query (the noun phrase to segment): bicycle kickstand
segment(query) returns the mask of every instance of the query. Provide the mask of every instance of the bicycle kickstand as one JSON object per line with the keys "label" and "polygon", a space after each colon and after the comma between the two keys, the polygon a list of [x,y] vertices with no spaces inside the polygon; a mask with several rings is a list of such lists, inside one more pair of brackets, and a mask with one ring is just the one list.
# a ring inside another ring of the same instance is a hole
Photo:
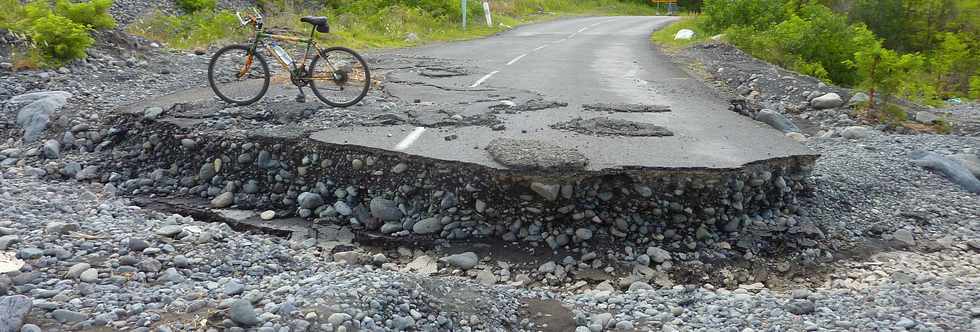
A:
{"label": "bicycle kickstand", "polygon": [[304,92],[302,87],[298,87],[298,94],[295,99],[297,103],[298,102],[301,103],[305,103],[306,101],[306,96]]}

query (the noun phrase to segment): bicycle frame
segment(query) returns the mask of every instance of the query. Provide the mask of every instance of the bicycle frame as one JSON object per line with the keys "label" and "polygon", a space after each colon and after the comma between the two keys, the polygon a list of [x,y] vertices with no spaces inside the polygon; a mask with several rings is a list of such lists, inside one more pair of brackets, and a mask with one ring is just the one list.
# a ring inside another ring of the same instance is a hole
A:
{"label": "bicycle frame", "polygon": [[[299,79],[310,80],[332,80],[336,79],[335,74],[326,77],[312,76],[307,71],[306,65],[310,58],[311,50],[315,49],[317,53],[322,52],[316,40],[316,30],[312,28],[309,38],[281,35],[266,33],[262,21],[261,15],[253,9],[254,15],[249,15],[247,21],[241,17],[240,13],[236,13],[243,26],[250,25],[257,31],[252,39],[250,50],[245,63],[238,76],[243,77],[250,71],[253,60],[253,56],[260,46],[263,46],[266,51],[273,56],[282,67],[289,73],[292,79],[296,79],[295,75],[301,68],[303,76]],[[291,69],[289,64],[275,52],[269,44],[264,43],[264,39],[269,39],[276,40],[291,44],[306,44],[306,49],[303,55],[302,61],[298,63],[294,60]],[[332,73],[337,71],[329,61],[323,61]]]}

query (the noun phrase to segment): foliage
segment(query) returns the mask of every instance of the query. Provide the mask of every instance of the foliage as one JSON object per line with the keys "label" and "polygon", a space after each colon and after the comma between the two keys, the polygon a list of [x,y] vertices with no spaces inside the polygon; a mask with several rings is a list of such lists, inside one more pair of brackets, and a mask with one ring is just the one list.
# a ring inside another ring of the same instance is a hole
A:
{"label": "foliage", "polygon": [[885,99],[903,92],[903,84],[909,77],[921,72],[924,62],[924,58],[917,54],[908,54],[900,55],[894,51],[877,45],[866,50],[855,53],[855,59],[846,63],[855,69],[859,76],[864,78],[858,86],[871,92],[873,98],[875,94],[881,94]]}
{"label": "foliage", "polygon": [[186,13],[193,13],[206,10],[214,10],[216,6],[216,0],[176,0],[176,6]]}
{"label": "foliage", "polygon": [[[328,17],[331,27],[331,33],[318,35],[328,44],[359,48],[372,47],[403,47],[431,41],[443,41],[464,39],[493,34],[522,23],[552,17],[556,15],[581,14],[652,15],[656,11],[646,0],[498,0],[492,2],[495,26],[486,26],[483,20],[482,2],[475,0],[468,1],[469,22],[467,30],[460,29],[460,0],[333,0],[325,2],[326,6],[321,12],[308,12],[302,0],[257,0],[257,4],[262,8],[267,28],[286,29],[301,34],[309,34],[310,26],[298,21],[298,16],[311,15],[320,15]],[[212,44],[222,39],[242,39],[246,36],[245,31],[232,29],[235,25],[220,26],[211,22],[202,22],[192,18],[169,17],[161,11],[130,27],[130,31],[148,38],[163,41],[176,48],[190,48]],[[214,32],[195,36],[183,35],[194,30],[183,27],[203,24],[202,28]],[[208,11],[204,10],[189,16],[202,15]],[[405,38],[412,33],[419,39]],[[227,30],[223,34],[211,27]]]}
{"label": "foliage", "polygon": [[904,122],[908,121],[908,115],[906,111],[900,107],[894,104],[889,103],[884,106],[877,116],[879,122],[887,124],[894,126],[897,126]]}
{"label": "foliage", "polygon": [[971,77],[970,82],[970,88],[969,92],[970,98],[976,99],[980,100],[980,70],[975,75]]}
{"label": "foliage", "polygon": [[67,0],[57,0],[55,7],[55,12],[59,15],[66,17],[77,23],[83,24],[95,29],[111,29],[116,27],[117,23],[115,19],[108,13],[108,9],[112,6],[114,0],[91,0],[87,2],[82,2],[74,3]]}
{"label": "foliage", "polygon": [[719,33],[731,27],[750,27],[759,31],[764,30],[786,19],[785,0],[706,0],[703,5],[703,13],[705,18],[702,24],[705,31],[712,33]]}
{"label": "foliage", "polygon": [[[652,40],[658,44],[666,47],[670,50],[675,50],[682,47],[707,40],[710,36],[701,28],[703,19],[703,16],[691,16],[682,18],[680,21],[658,30],[653,33]],[[675,40],[676,33],[682,29],[689,29],[695,32],[694,37],[686,40]]]}
{"label": "foliage", "polygon": [[200,11],[195,13],[176,16],[159,13],[140,24],[131,26],[130,32],[167,43],[170,47],[188,49],[208,46],[222,41],[238,39],[244,37],[244,31],[240,29],[234,29],[240,25],[235,14],[229,11]]}
{"label": "foliage", "polygon": [[33,23],[31,30],[31,39],[44,53],[51,60],[57,62],[83,58],[86,56],[85,50],[93,44],[94,40],[89,34],[89,29],[84,25],[73,21],[65,17],[51,14],[38,19]]}

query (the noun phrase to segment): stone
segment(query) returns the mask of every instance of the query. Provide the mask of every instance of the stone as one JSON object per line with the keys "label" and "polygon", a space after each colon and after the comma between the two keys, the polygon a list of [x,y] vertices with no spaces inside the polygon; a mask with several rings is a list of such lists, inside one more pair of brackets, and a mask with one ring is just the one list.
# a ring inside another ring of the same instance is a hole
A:
{"label": "stone", "polygon": [[648,247],[646,254],[652,258],[654,262],[658,263],[662,263],[672,259],[670,252],[667,251],[658,247]]}
{"label": "stone", "polygon": [[790,133],[785,133],[785,136],[797,142],[802,142],[806,141],[806,137],[804,134],[797,132],[788,132]]}
{"label": "stone", "polygon": [[169,237],[174,237],[179,234],[183,231],[183,227],[178,225],[168,225],[155,230],[155,234],[162,236]]}
{"label": "stone", "polygon": [[234,193],[230,192],[224,192],[211,200],[210,205],[213,208],[226,208],[230,206],[234,203]]}
{"label": "stone", "polygon": [[756,114],[755,120],[768,124],[772,127],[785,133],[796,132],[800,132],[800,129],[788,118],[784,115],[775,111],[768,109],[763,109]]}
{"label": "stone", "polygon": [[980,156],[974,154],[970,154],[965,153],[961,154],[957,154],[951,155],[948,158],[955,161],[963,166],[973,174],[976,178],[980,179]]}
{"label": "stone", "polygon": [[814,98],[810,100],[810,104],[813,108],[818,109],[827,109],[836,108],[842,106],[844,102],[841,96],[836,93],[828,93],[821,96]]}
{"label": "stone", "polygon": [[440,261],[459,268],[463,270],[468,270],[476,266],[479,261],[479,257],[473,252],[467,252],[459,254],[452,255],[445,257],[443,257]]}
{"label": "stone", "polygon": [[541,273],[551,273],[555,271],[557,267],[557,264],[553,261],[549,261],[540,265],[537,271]]}
{"label": "stone", "polygon": [[335,314],[331,314],[328,318],[327,321],[335,327],[340,326],[346,322],[351,320],[352,316],[348,314],[344,313],[333,313]]}
{"label": "stone", "polygon": [[869,137],[871,133],[869,128],[862,126],[848,126],[841,132],[841,136],[847,139],[863,139]]}
{"label": "stone", "polygon": [[919,111],[915,113],[914,118],[915,121],[925,124],[932,124],[941,119],[936,115],[930,112],[926,111]]}
{"label": "stone", "polygon": [[440,218],[432,217],[421,220],[413,225],[412,230],[414,233],[423,235],[437,233],[441,231],[443,227],[439,219]]}
{"label": "stone", "polygon": [[147,272],[159,272],[162,268],[162,263],[155,259],[149,258],[142,260],[139,264],[140,270]]}
{"label": "stone", "polygon": [[63,324],[70,323],[78,322],[86,320],[88,317],[86,314],[68,310],[64,309],[57,309],[52,312],[52,316],[59,322]]}
{"label": "stone", "polygon": [[784,307],[786,311],[796,315],[803,315],[810,314],[815,312],[815,304],[809,300],[795,299],[788,302]]}
{"label": "stone", "polygon": [[271,210],[269,210],[261,213],[260,216],[261,219],[266,221],[274,219],[276,216],[276,212]]}
{"label": "stone", "polygon": [[158,119],[163,113],[164,109],[160,107],[149,107],[145,109],[144,110],[144,119],[151,121]]}
{"label": "stone", "polygon": [[186,149],[190,150],[194,150],[196,147],[197,143],[193,140],[188,138],[185,138],[181,140],[181,145]]}
{"label": "stone", "polygon": [[397,202],[379,197],[376,197],[371,200],[369,205],[372,216],[383,221],[398,221],[403,217],[403,213],[398,207]]}
{"label": "stone", "polygon": [[338,201],[334,203],[333,207],[335,211],[341,215],[345,216],[349,216],[353,214],[353,210],[344,202],[342,201]]}
{"label": "stone", "polygon": [[546,184],[538,182],[534,182],[530,184],[530,189],[542,197],[549,201],[553,201],[557,200],[560,190],[561,186],[556,184]]}
{"label": "stone", "polygon": [[593,237],[593,233],[590,229],[586,228],[580,228],[575,231],[575,235],[577,239],[584,241],[588,241],[589,240]]}
{"label": "stone", "polygon": [[254,308],[249,300],[241,299],[233,303],[229,312],[229,318],[236,323],[243,326],[251,326],[258,325],[260,322],[257,316]]}
{"label": "stone", "polygon": [[16,116],[16,124],[24,130],[23,142],[30,143],[37,141],[44,133],[50,120],[51,115],[59,110],[67,103],[67,99],[72,96],[70,93],[62,91],[45,91],[41,92],[36,92],[15,96],[7,101],[7,105],[12,105],[16,107],[21,105]]}
{"label": "stone", "polygon": [[83,272],[90,269],[90,264],[82,262],[83,263],[78,263],[69,268],[67,275],[68,277],[76,279],[80,277]]}
{"label": "stone", "polygon": [[54,235],[66,234],[72,232],[76,232],[80,230],[79,224],[73,223],[51,222],[45,227],[45,234]]}
{"label": "stone", "polygon": [[47,140],[44,144],[42,148],[45,158],[50,159],[60,159],[61,155],[61,145],[59,141],[53,139]]}
{"label": "stone", "polygon": [[591,322],[596,323],[603,328],[608,327],[614,316],[610,313],[603,313],[592,316],[591,321]]}
{"label": "stone", "polygon": [[417,257],[405,267],[405,271],[414,271],[421,274],[425,275],[429,275],[437,272],[438,268],[436,260],[430,256],[426,255],[422,255]]}
{"label": "stone", "polygon": [[848,102],[848,105],[853,106],[861,105],[870,101],[870,97],[866,93],[860,92],[858,92],[851,97]]}
{"label": "stone", "polygon": [[0,331],[18,331],[21,329],[25,319],[31,310],[33,306],[32,300],[26,296],[20,295],[13,295],[0,297]]}
{"label": "stone", "polygon": [[245,286],[236,280],[232,280],[228,282],[223,286],[223,293],[227,296],[233,296],[238,295],[243,293],[245,289]]}
{"label": "stone", "polygon": [[302,192],[297,198],[299,205],[303,208],[312,210],[317,208],[323,205],[324,201],[321,195],[317,193],[307,192]]}
{"label": "stone", "polygon": [[98,270],[93,268],[89,268],[81,273],[79,276],[79,280],[83,282],[92,283],[98,281]]}
{"label": "stone", "polygon": [[892,237],[897,241],[904,246],[908,247],[912,247],[916,245],[916,240],[915,242],[914,236],[912,232],[906,229],[899,229],[892,234]]}
{"label": "stone", "polygon": [[128,240],[128,247],[130,251],[135,252],[141,252],[146,249],[150,247],[149,243],[142,239],[140,239],[132,238]]}
{"label": "stone", "polygon": [[649,284],[645,282],[641,281],[636,281],[632,283],[631,283],[627,291],[627,292],[642,291],[653,290],[654,288]]}

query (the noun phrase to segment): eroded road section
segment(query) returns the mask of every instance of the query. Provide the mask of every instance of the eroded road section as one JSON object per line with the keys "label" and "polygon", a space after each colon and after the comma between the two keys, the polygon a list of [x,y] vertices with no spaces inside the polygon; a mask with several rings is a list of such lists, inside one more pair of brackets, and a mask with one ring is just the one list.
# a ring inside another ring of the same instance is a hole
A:
{"label": "eroded road section", "polygon": [[[465,75],[434,75],[423,70],[391,73],[388,78],[398,81],[410,77],[426,82],[400,88],[394,95],[409,103],[439,105],[457,104],[460,95],[490,91],[485,97],[457,110],[458,119],[477,117],[492,111],[501,122],[495,126],[465,125],[433,128],[411,124],[365,128],[336,128],[315,133],[312,138],[330,143],[355,145],[391,150],[443,160],[457,160],[495,168],[505,168],[485,150],[497,138],[533,140],[582,153],[588,160],[586,169],[592,171],[621,168],[736,168],[753,162],[813,153],[771,128],[728,111],[728,102],[661,55],[649,42],[649,34],[674,19],[666,17],[591,17],[561,20],[522,27],[490,38],[411,49],[400,54],[420,58],[433,58],[464,65],[468,69]],[[520,101],[501,91],[532,91],[558,104],[530,111],[507,112],[508,108],[521,110]]]}

